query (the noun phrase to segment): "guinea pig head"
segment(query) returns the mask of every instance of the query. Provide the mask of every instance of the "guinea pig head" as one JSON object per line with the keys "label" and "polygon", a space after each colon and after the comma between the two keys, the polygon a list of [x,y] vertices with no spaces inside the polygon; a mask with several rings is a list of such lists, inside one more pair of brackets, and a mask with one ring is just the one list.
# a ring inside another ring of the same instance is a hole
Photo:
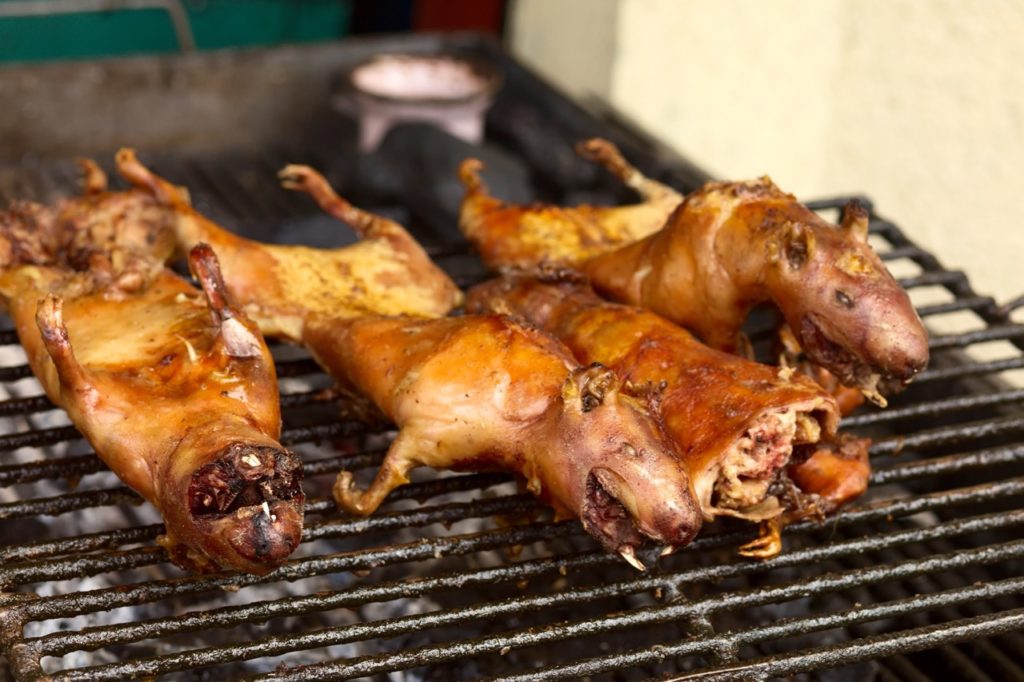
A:
{"label": "guinea pig head", "polygon": [[619,553],[634,566],[642,568],[634,553],[640,545],[650,542],[674,548],[687,544],[698,533],[702,517],[687,476],[681,465],[673,444],[663,431],[649,397],[629,395],[623,391],[620,380],[609,368],[596,364],[572,371],[562,389],[562,408],[553,449],[559,454],[547,460],[547,465],[557,467],[557,471],[547,472],[558,480],[563,494],[563,502],[578,515],[585,529],[607,549]]}
{"label": "guinea pig head", "polygon": [[927,333],[906,292],[892,276],[867,241],[868,214],[864,208],[852,201],[846,208],[839,230],[825,224],[789,222],[782,227],[772,249],[772,264],[767,283],[772,290],[772,296],[810,359],[833,373],[845,384],[861,388],[870,397],[881,400],[878,389],[879,384],[891,387],[907,383],[927,365],[929,357]]}

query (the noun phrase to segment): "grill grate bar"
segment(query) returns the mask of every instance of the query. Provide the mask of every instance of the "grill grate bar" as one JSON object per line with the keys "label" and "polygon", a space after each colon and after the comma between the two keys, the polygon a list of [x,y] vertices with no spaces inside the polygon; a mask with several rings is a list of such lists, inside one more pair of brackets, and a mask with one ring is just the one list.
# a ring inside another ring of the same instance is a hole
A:
{"label": "grill grate bar", "polygon": [[141,498],[133,491],[125,487],[63,494],[57,496],[16,501],[0,504],[0,519],[13,519],[37,516],[54,516],[90,508],[123,504],[141,504]]}
{"label": "grill grate bar", "polygon": [[[6,571],[10,563],[39,559],[58,554],[78,554],[100,550],[113,550],[125,545],[154,540],[164,529],[163,524],[154,524],[81,535],[55,540],[19,545],[11,545],[0,549],[0,562]],[[6,584],[7,574],[0,574],[0,584]]]}
{"label": "grill grate bar", "polygon": [[[940,645],[960,642],[1010,632],[1024,628],[1024,609],[1018,609],[994,615],[960,619],[952,622],[912,629],[903,632],[865,638],[859,641],[811,649],[799,656],[767,658],[748,663],[742,670],[707,670],[700,675],[702,680],[728,680],[745,679],[751,675],[773,677],[789,675],[804,671],[855,663],[897,652],[915,652],[933,648]],[[685,680],[685,676],[676,678],[674,682]]]}
{"label": "grill grate bar", "polygon": [[[787,598],[796,598],[817,592],[811,586],[828,585],[827,591],[903,578],[980,563],[984,564],[1024,557],[1024,540],[1001,545],[930,557],[923,561],[910,561],[830,575],[755,592],[729,593],[694,603],[682,603],[643,608],[599,619],[562,623],[534,631],[522,631],[444,645],[405,650],[400,653],[356,658],[311,665],[251,678],[263,680],[307,680],[351,678],[416,667],[585,636],[591,636],[625,628],[668,623],[711,611],[768,603]],[[1009,594],[1024,591],[1024,577],[1005,581]],[[862,544],[862,540],[840,544],[846,549]],[[732,565],[711,569],[727,575]],[[82,676],[67,679],[110,679],[114,678]],[[816,554],[816,550],[803,550],[809,557]],[[839,621],[846,613],[832,614]],[[780,561],[784,565],[790,565],[791,558]],[[776,559],[769,559],[764,564],[776,564]],[[701,650],[709,650],[709,645],[702,643]],[[809,619],[800,619],[806,628]],[[880,617],[891,616],[883,611]]]}
{"label": "grill grate bar", "polygon": [[915,276],[904,278],[898,278],[897,281],[902,287],[908,290],[921,287],[941,285],[946,286],[962,285],[966,284],[967,280],[965,273],[958,270],[953,271],[945,270],[927,271]]}
{"label": "grill grate bar", "polygon": [[882,261],[890,261],[904,259],[915,260],[928,255],[924,250],[916,246],[903,246],[894,248],[879,254]]}
{"label": "grill grate bar", "polygon": [[[726,632],[702,641],[687,641],[602,657],[575,664],[547,668],[527,674],[494,678],[503,682],[538,682],[597,674],[611,670],[659,663],[669,657],[691,656],[709,649],[726,649],[742,644],[777,640],[803,634],[955,605],[1017,592],[1019,578],[901,599],[835,614],[781,620],[773,624],[746,630]],[[917,651],[945,643],[953,643],[974,637],[1013,631],[1024,625],[1024,609],[1017,609],[990,617],[983,616],[856,640],[803,652],[802,656],[831,652],[822,659],[795,670],[767,671],[754,668],[760,662],[746,662],[715,671],[718,676],[710,677],[711,671],[706,670],[690,675],[672,677],[668,682],[681,682],[687,679],[747,680],[791,674],[805,670],[831,668],[873,658]],[[931,641],[922,645],[919,638],[923,632]],[[777,661],[794,660],[778,656]],[[261,679],[289,679],[267,676]]]}
{"label": "grill grate bar", "polygon": [[969,453],[909,462],[883,468],[875,465],[870,478],[872,484],[902,482],[917,478],[938,476],[1016,462],[1024,460],[1024,444],[1015,446],[999,447]]}
{"label": "grill grate bar", "polygon": [[1024,324],[1010,324],[990,327],[958,334],[940,335],[932,335],[929,339],[929,346],[932,351],[953,348],[960,348],[979,343],[997,340],[1006,340],[1024,338]]}
{"label": "grill grate bar", "polygon": [[[379,623],[352,625],[294,636],[269,638],[246,646],[229,646],[180,653],[152,659],[154,668],[145,667],[146,661],[96,667],[90,670],[101,676],[81,679],[117,679],[128,674],[161,674],[179,669],[213,664],[241,658],[261,656],[370,638],[382,637],[481,618],[586,602],[595,599],[692,584],[696,582],[761,572],[781,567],[803,565],[863,551],[866,540],[858,538],[826,546],[792,551],[763,562],[742,561],[711,567],[703,567],[584,590],[575,590],[433,614],[422,614]],[[950,568],[965,565],[990,563],[1024,555],[1024,540],[994,548],[988,547],[844,573],[755,592],[725,593],[700,602],[646,610],[647,617],[662,622],[717,610],[762,604],[859,585],[862,579],[867,582],[890,580],[933,572],[939,567]],[[926,530],[916,529],[885,534],[875,539],[879,548],[907,543],[907,538],[943,537],[1024,523],[1024,511],[1003,515],[995,514],[942,524]],[[45,655],[67,651],[69,647],[104,646],[96,641],[95,632],[57,633],[47,636],[37,645]],[[381,670],[373,669],[359,674],[373,674]],[[105,628],[98,634],[109,634],[111,628]]]}
{"label": "grill grate bar", "polygon": [[70,441],[81,440],[82,436],[74,426],[64,426],[60,427],[38,429],[27,432],[16,433],[0,436],[0,450],[13,450],[24,447],[44,447]]}
{"label": "grill grate bar", "polygon": [[1003,359],[983,362],[967,362],[952,366],[925,370],[915,378],[914,383],[918,385],[932,381],[958,379],[973,376],[991,374],[1018,369],[1024,367],[1024,356]]}
{"label": "grill grate bar", "polygon": [[27,364],[22,365],[4,367],[0,367],[0,382],[10,383],[33,375],[30,368]]}
{"label": "grill grate bar", "polygon": [[[498,514],[507,514],[526,511],[536,506],[535,500],[532,496],[524,494],[466,502],[450,503],[389,514],[380,514],[378,522],[377,517],[362,517],[350,519],[330,521],[312,525],[303,534],[303,541],[319,539],[349,537],[371,532],[377,532],[412,527],[420,527],[436,523],[450,523],[471,518],[489,517]],[[480,489],[474,485],[472,489]]]}
{"label": "grill grate bar", "polygon": [[999,436],[1014,434],[1024,430],[1024,416],[998,418],[947,427],[923,430],[913,434],[897,436],[874,442],[870,451],[872,455],[889,454],[897,454],[913,449],[921,449],[939,446],[959,445],[973,441]]}
{"label": "grill grate bar", "polygon": [[[0,466],[0,487],[8,486],[21,483],[28,483],[46,479],[68,479],[107,470],[106,465],[93,454],[94,453],[56,458],[50,458],[19,464]],[[0,518],[3,518],[3,512],[0,512]]]}
{"label": "grill grate bar", "polygon": [[[522,496],[487,499],[475,503],[456,503],[403,512],[310,525],[303,535],[304,540],[349,536],[404,527],[412,527],[488,514],[484,509],[493,509],[492,513],[504,513],[530,507]],[[166,561],[166,555],[161,548],[143,547],[101,556],[74,556],[0,568],[0,585],[19,584],[62,579],[136,567]],[[440,480],[406,486],[412,490],[402,490],[402,497],[411,497],[429,493],[437,488]],[[459,481],[462,488],[487,489],[478,478],[468,482]],[[494,476],[493,483],[504,483],[507,478]],[[147,526],[163,532],[163,526]],[[322,506],[333,508],[335,504],[331,501]],[[452,477],[452,481],[470,477]]]}
{"label": "grill grate bar", "polygon": [[[41,649],[49,656],[69,651],[76,647],[94,648],[146,638],[171,635],[202,628],[227,627],[241,624],[257,616],[261,619],[293,615],[364,603],[349,592],[318,596],[305,600],[290,598],[265,603],[256,608],[249,606],[233,607],[182,615],[170,622],[165,619],[87,628],[76,632],[59,632],[39,638]],[[911,499],[877,504],[846,514],[838,519],[843,526],[868,519],[891,518],[918,513],[927,509],[1004,498],[1013,495],[1024,494],[1024,478]],[[741,540],[733,534],[701,539],[698,549],[739,544]],[[818,530],[818,524],[805,522],[788,528],[789,534]],[[543,568],[550,570],[550,564],[544,563]]]}
{"label": "grill grate bar", "polygon": [[[93,507],[139,502],[140,498],[126,486],[102,490],[68,493],[51,497],[0,504],[0,518],[20,518],[37,515],[56,515]],[[925,431],[909,436],[879,442],[872,447],[872,453],[894,452],[909,447],[923,447],[941,445],[962,444],[995,436],[1018,432],[1024,428],[1024,417],[1009,417],[1001,419]],[[310,440],[317,440],[360,432],[364,427],[360,422],[338,422],[314,427],[299,427],[287,430],[281,441],[288,444]],[[977,464],[971,465],[967,458],[979,456],[976,452],[968,455],[955,455],[953,460],[961,460],[957,466],[976,466],[992,463],[992,460],[976,459]]]}
{"label": "grill grate bar", "polygon": [[44,395],[29,397],[0,400],[0,416],[11,416],[46,411],[56,408],[51,401]]}
{"label": "grill grate bar", "polygon": [[959,298],[955,300],[942,303],[923,305],[917,308],[918,314],[922,317],[933,316],[966,310],[977,310],[981,309],[991,311],[996,308],[996,302],[992,297],[984,296],[973,296],[971,297]]}
{"label": "grill grate bar", "polygon": [[[872,214],[874,212],[874,204],[870,197],[859,195],[847,195],[845,196],[829,197],[804,201],[804,205],[814,211],[820,211],[832,209],[842,210],[849,202],[856,202]],[[896,227],[886,221],[877,219],[872,215],[871,226],[871,232],[888,232]]]}
{"label": "grill grate bar", "polygon": [[[410,582],[402,581],[390,587],[384,585],[333,595],[330,608],[363,603],[371,597],[379,600],[461,587],[466,585],[518,580],[555,571],[620,564],[618,558],[600,552],[567,559],[560,557],[513,564],[499,568]],[[69,614],[80,614],[129,606],[171,597],[202,593],[226,585],[246,586],[259,583],[254,577],[249,583],[225,582],[208,589],[205,580],[196,578],[181,578],[170,586],[164,581],[133,584],[124,587],[42,597],[17,606],[19,615],[27,620],[41,620]],[[831,527],[841,527],[859,523],[911,515],[926,511],[1001,499],[1024,494],[1024,477],[994,483],[906,498],[879,502],[845,511],[829,523]],[[723,547],[733,547],[750,540],[750,531],[698,538],[687,550],[694,552]],[[261,618],[291,614],[289,605],[301,603],[291,598],[277,602],[267,602],[256,607]],[[822,526],[812,521],[804,521],[788,527],[787,534],[819,530]],[[208,611],[202,615],[212,624],[217,622],[219,611]],[[306,577],[315,574],[307,571]]]}
{"label": "grill grate bar", "polygon": [[928,402],[924,402],[846,417],[842,421],[842,428],[853,428],[913,417],[929,416],[935,417],[962,410],[1014,403],[1024,400],[1024,389],[1016,389],[986,394],[963,396]]}

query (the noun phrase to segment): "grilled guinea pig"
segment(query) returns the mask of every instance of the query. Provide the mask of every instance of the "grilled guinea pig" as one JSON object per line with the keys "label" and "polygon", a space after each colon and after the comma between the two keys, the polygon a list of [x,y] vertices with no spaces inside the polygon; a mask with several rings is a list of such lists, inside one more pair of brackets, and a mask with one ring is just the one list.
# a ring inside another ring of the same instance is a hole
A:
{"label": "grilled guinea pig", "polygon": [[280,564],[300,543],[304,506],[299,459],[276,442],[282,426],[273,360],[254,323],[227,301],[215,256],[204,244],[192,250],[190,263],[203,288],[202,293],[161,265],[129,253],[110,257],[107,267],[78,271],[57,263],[13,265],[0,272],[0,292],[35,374],[49,398],[65,411],[102,460],[128,485],[159,509],[166,523],[165,545],[176,563],[192,570],[235,569],[262,575]]}
{"label": "grilled guinea pig", "polygon": [[527,480],[527,488],[552,506],[560,517],[579,517],[585,529],[605,547],[641,569],[635,550],[646,542],[682,547],[694,537],[702,521],[689,481],[671,445],[643,399],[628,395],[613,372],[599,365],[581,367],[563,345],[546,334],[499,315],[439,319],[383,318],[316,320],[308,322],[303,340],[323,367],[338,380],[367,395],[400,429],[371,487],[356,490],[350,473],[342,472],[335,485],[335,498],[344,509],[356,514],[371,514],[394,488],[407,482],[407,472],[419,465],[470,471],[499,470],[518,472]]}

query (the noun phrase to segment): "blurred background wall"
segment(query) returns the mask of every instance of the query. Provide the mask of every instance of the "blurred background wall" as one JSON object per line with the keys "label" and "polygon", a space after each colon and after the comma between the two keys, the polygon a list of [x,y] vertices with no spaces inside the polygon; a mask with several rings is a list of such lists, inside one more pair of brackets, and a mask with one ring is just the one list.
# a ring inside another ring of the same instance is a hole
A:
{"label": "blurred background wall", "polygon": [[947,266],[967,269],[977,288],[1003,300],[1024,291],[1024,209],[1016,202],[1024,187],[1024,2],[1009,0],[975,2],[900,0],[577,0],[515,0],[509,19],[509,41],[518,56],[571,92],[599,96],[714,175],[724,178],[745,178],[767,173],[782,187],[804,198],[864,191],[915,239],[937,252]]}

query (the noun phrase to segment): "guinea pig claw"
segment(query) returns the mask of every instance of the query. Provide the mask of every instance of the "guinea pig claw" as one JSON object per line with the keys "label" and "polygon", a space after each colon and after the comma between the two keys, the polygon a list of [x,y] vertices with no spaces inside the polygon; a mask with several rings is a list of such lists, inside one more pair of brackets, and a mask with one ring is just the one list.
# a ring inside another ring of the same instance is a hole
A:
{"label": "guinea pig claw", "polygon": [[887,407],[887,399],[876,390],[878,389],[862,389],[862,393],[867,400],[881,408]]}
{"label": "guinea pig claw", "polygon": [[646,566],[636,557],[635,552],[632,546],[626,545],[618,551],[625,561],[639,571],[646,572]]}
{"label": "guinea pig claw", "polygon": [[758,538],[741,546],[737,552],[744,557],[764,560],[769,559],[779,554],[782,548],[782,540],[781,536],[782,526],[777,517],[762,522]]}

